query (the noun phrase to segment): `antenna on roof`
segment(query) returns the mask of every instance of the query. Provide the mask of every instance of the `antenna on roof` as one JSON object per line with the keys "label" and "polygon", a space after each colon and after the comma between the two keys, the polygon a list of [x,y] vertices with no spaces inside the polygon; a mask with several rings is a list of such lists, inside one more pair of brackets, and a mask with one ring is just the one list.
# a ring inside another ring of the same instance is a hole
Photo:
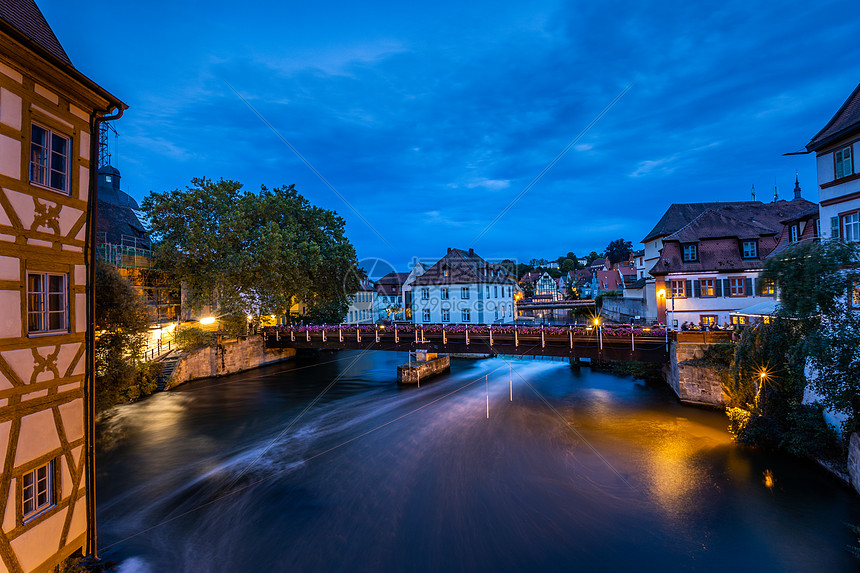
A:
{"label": "antenna on roof", "polygon": [[778,188],[776,182],[776,176],[774,179],[774,202],[778,201]]}
{"label": "antenna on roof", "polygon": [[756,196],[755,187],[753,183],[751,191],[751,201],[755,201],[756,200]]}

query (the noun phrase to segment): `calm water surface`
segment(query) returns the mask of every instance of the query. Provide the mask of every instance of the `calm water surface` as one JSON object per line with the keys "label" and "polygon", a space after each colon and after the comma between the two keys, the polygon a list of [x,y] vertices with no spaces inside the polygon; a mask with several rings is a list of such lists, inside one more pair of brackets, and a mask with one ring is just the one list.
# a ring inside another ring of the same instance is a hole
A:
{"label": "calm water surface", "polygon": [[[406,354],[345,352],[321,354],[243,374],[196,382],[119,409],[100,428],[102,441],[98,477],[100,536],[103,557],[120,562],[120,572],[203,571],[395,572],[480,571],[854,571],[858,565],[845,549],[853,540],[845,523],[860,523],[860,504],[850,491],[810,463],[788,456],[744,449],[729,442],[724,414],[680,406],[667,389],[555,360],[454,360],[451,374],[418,387],[399,388],[394,381],[396,365],[406,360]],[[765,485],[766,471],[776,480],[772,488]]]}

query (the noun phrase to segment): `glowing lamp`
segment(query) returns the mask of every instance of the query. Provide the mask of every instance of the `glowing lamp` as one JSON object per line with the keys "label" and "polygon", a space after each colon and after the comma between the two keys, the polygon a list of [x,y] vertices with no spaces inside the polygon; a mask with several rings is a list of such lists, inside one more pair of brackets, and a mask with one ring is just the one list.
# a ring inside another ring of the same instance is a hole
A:
{"label": "glowing lamp", "polygon": [[217,318],[209,316],[211,317],[207,317],[200,319],[200,323],[204,325],[214,324],[213,323],[217,320],[215,319]]}
{"label": "glowing lamp", "polygon": [[665,289],[662,288],[657,291],[657,296],[661,298],[664,297],[665,297],[666,291],[665,293]]}

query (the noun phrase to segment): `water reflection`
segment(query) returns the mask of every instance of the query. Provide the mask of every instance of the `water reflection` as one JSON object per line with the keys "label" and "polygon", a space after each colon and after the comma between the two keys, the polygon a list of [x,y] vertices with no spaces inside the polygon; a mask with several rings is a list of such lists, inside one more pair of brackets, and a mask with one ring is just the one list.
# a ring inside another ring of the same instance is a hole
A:
{"label": "water reflection", "polygon": [[[723,571],[727,569],[801,570],[810,564],[827,571],[851,570],[855,564],[843,548],[853,541],[843,522],[860,522],[860,508],[851,493],[809,464],[790,457],[739,448],[729,441],[722,413],[681,407],[666,389],[556,361],[512,360],[514,400],[509,399],[510,369],[503,360],[455,361],[450,375],[415,389],[395,385],[395,368],[406,356],[381,353],[322,355],[235,376],[196,383],[117,410],[102,429],[115,445],[103,452],[99,469],[101,537],[108,558],[123,560],[122,571],[237,571],[241,570],[362,571],[470,571],[684,569]],[[335,378],[339,381],[314,404],[322,389]],[[490,397],[490,419],[486,418],[486,395]],[[773,478],[769,488],[764,482],[768,470]],[[125,539],[164,521],[142,535]]]}

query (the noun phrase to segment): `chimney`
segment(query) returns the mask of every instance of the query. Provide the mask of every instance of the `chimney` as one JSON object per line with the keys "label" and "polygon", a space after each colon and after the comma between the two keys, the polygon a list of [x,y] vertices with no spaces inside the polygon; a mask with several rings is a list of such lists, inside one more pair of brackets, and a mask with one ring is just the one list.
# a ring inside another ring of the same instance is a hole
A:
{"label": "chimney", "polygon": [[474,256],[474,250],[473,248],[469,248],[468,253],[470,257]]}
{"label": "chimney", "polygon": [[796,200],[801,199],[801,190],[797,173],[796,171],[796,184],[794,190],[794,199]]}
{"label": "chimney", "polygon": [[452,250],[452,248],[448,247],[447,250],[447,254],[451,254]]}

